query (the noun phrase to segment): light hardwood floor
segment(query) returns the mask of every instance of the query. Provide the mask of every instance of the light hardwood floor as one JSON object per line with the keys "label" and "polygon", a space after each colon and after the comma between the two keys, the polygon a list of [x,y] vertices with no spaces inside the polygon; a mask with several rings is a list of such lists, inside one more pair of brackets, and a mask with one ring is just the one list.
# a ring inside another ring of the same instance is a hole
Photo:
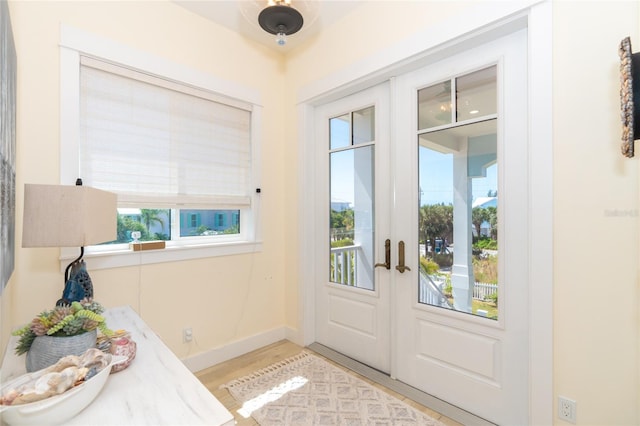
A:
{"label": "light hardwood floor", "polygon": [[[220,386],[236,378],[242,377],[260,369],[287,358],[298,354],[303,348],[289,341],[283,340],[231,360],[219,364],[196,373],[198,378],[235,417],[237,425],[242,426],[258,425],[252,418],[245,418],[236,412],[241,407],[229,393],[226,389],[220,389]],[[461,424],[413,401],[387,388],[372,381],[356,372],[351,372],[361,379],[394,396],[408,404],[449,426],[461,426]],[[316,352],[316,355],[325,359],[340,368],[345,368]],[[314,352],[307,348],[309,352]]]}

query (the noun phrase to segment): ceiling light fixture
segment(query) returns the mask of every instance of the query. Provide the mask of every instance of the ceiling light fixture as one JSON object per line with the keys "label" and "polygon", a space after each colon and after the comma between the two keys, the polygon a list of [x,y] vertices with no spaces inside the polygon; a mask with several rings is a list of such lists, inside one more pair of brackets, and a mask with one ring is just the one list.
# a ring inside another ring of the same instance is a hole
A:
{"label": "ceiling light fixture", "polygon": [[281,46],[286,45],[286,36],[293,34],[300,30],[303,25],[303,17],[298,11],[291,6],[291,0],[269,0],[268,6],[259,13],[258,21],[263,30],[271,34],[276,35],[276,43]]}

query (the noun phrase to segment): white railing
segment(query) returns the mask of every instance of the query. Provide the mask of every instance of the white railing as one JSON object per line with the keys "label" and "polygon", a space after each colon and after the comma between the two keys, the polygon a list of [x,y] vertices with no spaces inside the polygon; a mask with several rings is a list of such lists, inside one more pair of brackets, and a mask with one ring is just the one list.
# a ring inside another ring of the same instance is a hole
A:
{"label": "white railing", "polygon": [[[335,283],[353,286],[357,285],[357,272],[358,254],[362,246],[356,245],[342,247],[331,248],[331,263],[330,267],[331,281]],[[433,305],[447,307],[452,307],[444,293],[445,280],[431,277],[421,271],[420,275],[419,296],[420,303],[427,303]],[[498,292],[498,284],[493,284],[476,282],[473,291],[473,298],[477,300],[485,300],[491,295]]]}
{"label": "white railing", "polygon": [[420,270],[419,295],[419,303],[423,303],[448,308],[452,308],[452,306],[444,293],[445,280],[436,277],[432,277]]}
{"label": "white railing", "polygon": [[361,246],[356,245],[341,247],[331,248],[331,282],[353,286],[357,284],[357,271],[358,253],[361,249]]}
{"label": "white railing", "polygon": [[477,300],[485,300],[491,295],[498,292],[498,285],[496,284],[484,283],[476,282],[474,286],[473,298]]}
{"label": "white railing", "polygon": [[[419,296],[419,302],[444,307],[451,307],[451,305],[446,297],[444,293],[445,281],[443,278],[436,276],[430,276],[421,271],[420,275]],[[489,298],[489,296],[498,292],[498,285],[496,284],[484,283],[476,282],[473,291],[473,297],[474,299],[483,301]]]}

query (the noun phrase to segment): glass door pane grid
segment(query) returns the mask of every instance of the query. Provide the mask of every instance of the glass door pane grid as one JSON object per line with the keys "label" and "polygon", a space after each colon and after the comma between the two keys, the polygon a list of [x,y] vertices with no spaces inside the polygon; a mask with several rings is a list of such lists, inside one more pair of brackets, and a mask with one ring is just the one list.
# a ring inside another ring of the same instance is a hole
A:
{"label": "glass door pane grid", "polygon": [[[497,94],[496,65],[420,89],[417,94],[418,112],[418,127],[416,138],[418,144],[419,196],[418,251],[420,268],[417,299],[420,303],[498,320],[497,246],[497,202]],[[439,123],[433,117],[434,110],[442,112]]]}
{"label": "glass door pane grid", "polygon": [[374,231],[374,193],[375,135],[375,107],[370,106],[329,119],[329,127],[330,207],[330,273],[329,282],[367,290],[375,290],[373,275]]}
{"label": "glass door pane grid", "polygon": [[491,115],[484,116],[463,121],[456,122],[440,126],[430,128],[426,129],[421,129],[416,131],[416,136],[420,136],[425,135],[431,133],[436,133],[444,130],[453,129],[473,124],[491,121],[498,118],[498,114],[489,114]]}
{"label": "glass door pane grid", "polygon": [[417,98],[418,104],[417,130],[421,131],[429,129],[433,131],[449,127],[456,124],[465,124],[497,117],[497,66],[493,65],[482,69],[419,89]]}

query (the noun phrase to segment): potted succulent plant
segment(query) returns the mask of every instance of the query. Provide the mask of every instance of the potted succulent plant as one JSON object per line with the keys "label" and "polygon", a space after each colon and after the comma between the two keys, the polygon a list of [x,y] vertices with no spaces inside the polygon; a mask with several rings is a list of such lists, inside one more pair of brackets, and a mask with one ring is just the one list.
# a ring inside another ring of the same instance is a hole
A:
{"label": "potted succulent plant", "polygon": [[20,338],[15,350],[16,355],[27,353],[26,365],[28,371],[35,371],[53,364],[60,358],[67,355],[80,355],[87,349],[96,345],[97,328],[107,335],[113,334],[106,326],[104,317],[100,314],[105,310],[98,302],[86,298],[80,301],[75,301],[68,305],[58,306],[50,310],[42,312],[27,325],[12,333]]}

